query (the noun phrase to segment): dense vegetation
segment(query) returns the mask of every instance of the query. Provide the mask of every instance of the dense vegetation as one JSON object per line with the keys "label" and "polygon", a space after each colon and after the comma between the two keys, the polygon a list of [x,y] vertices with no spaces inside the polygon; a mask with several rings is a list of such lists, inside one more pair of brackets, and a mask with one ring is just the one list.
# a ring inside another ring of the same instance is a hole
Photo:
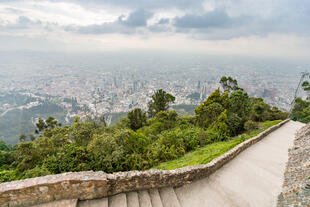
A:
{"label": "dense vegetation", "polygon": [[[250,98],[246,92],[238,87],[236,80],[224,77],[220,82],[224,91],[217,89],[199,106],[195,110],[195,115],[178,115],[175,110],[169,110],[169,104],[174,102],[174,96],[160,89],[156,92],[149,103],[149,109],[147,113],[139,109],[135,109],[129,112],[127,117],[122,119],[114,125],[107,127],[103,119],[89,120],[82,122],[77,117],[71,126],[61,126],[56,119],[50,117],[46,120],[40,119],[36,126],[36,133],[29,136],[32,141],[26,142],[27,137],[21,135],[19,144],[13,148],[6,146],[3,142],[0,154],[0,182],[71,171],[100,170],[108,172],[149,169],[163,162],[176,159],[191,151],[207,146],[222,145],[224,151],[246,139],[232,137],[261,128],[259,122],[283,119],[287,117],[287,113],[282,112],[275,107],[271,107],[260,98]],[[205,157],[206,161],[215,157]],[[230,143],[229,147],[221,142]]]}
{"label": "dense vegetation", "polygon": [[187,166],[205,164],[209,162],[215,158],[225,153],[232,148],[246,140],[258,135],[261,132],[267,129],[272,126],[281,122],[279,119],[274,121],[268,121],[260,123],[261,128],[252,131],[246,132],[236,137],[233,137],[227,140],[228,141],[217,142],[207,145],[196,150],[188,153],[181,157],[170,161],[164,162],[153,168],[157,169],[170,170]]}
{"label": "dense vegetation", "polygon": [[[306,100],[301,99],[303,98],[298,98],[294,100],[295,102],[294,108],[293,109],[291,115],[290,115],[293,120],[296,120],[301,122],[306,123],[310,122],[310,100],[309,95],[306,99]],[[305,92],[309,93],[310,89],[310,84],[308,81],[304,81],[306,82],[303,82],[302,87]]]}
{"label": "dense vegetation", "polygon": [[58,120],[64,121],[66,113],[62,107],[57,104],[48,101],[46,102],[41,102],[41,104],[27,109],[14,109],[8,112],[4,115],[0,117],[0,135],[1,139],[2,139],[8,143],[12,144],[16,144],[18,142],[18,138],[19,134],[23,133],[25,134],[29,134],[33,132],[35,128],[32,122],[34,117],[43,117],[47,118],[50,114]]}

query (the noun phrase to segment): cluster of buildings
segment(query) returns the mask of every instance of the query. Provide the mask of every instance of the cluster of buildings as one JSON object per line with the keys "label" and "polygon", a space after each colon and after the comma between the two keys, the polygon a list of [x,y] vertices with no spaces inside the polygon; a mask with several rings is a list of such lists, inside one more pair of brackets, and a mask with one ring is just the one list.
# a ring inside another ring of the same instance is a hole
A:
{"label": "cluster of buildings", "polygon": [[[53,66],[53,69],[48,68],[40,72],[21,76],[15,74],[9,77],[0,77],[0,91],[14,91],[27,94],[45,99],[50,99],[66,108],[68,112],[67,116],[68,120],[75,116],[85,117],[90,114],[104,114],[126,112],[138,107],[147,110],[147,105],[156,90],[162,89],[176,97],[175,104],[197,105],[203,102],[207,96],[219,87],[219,81],[222,75],[231,76],[239,81],[239,86],[243,88],[248,92],[250,96],[262,97],[269,103],[282,109],[288,110],[298,78],[298,76],[291,73],[281,73],[271,70],[258,70],[247,65],[226,65],[221,67],[207,66],[197,64],[187,68],[183,67],[177,69],[173,69],[163,66],[161,70],[147,69],[132,70],[127,68],[114,70],[99,70],[88,69],[84,66],[80,68],[76,66],[61,65]],[[69,100],[73,98],[76,102],[74,105],[68,101],[64,101],[64,99]]]}

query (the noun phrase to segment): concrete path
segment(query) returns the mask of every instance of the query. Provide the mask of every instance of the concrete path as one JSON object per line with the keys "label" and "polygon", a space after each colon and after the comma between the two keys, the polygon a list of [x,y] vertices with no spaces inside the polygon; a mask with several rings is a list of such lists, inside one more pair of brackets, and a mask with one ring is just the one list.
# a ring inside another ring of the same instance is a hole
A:
{"label": "concrete path", "polygon": [[277,197],[282,189],[283,178],[286,163],[288,159],[288,149],[292,146],[296,131],[301,128],[304,124],[291,121],[267,136],[262,140],[244,151],[234,159],[210,176],[208,177],[183,186],[179,188],[168,188],[144,190],[136,192],[122,193],[108,198],[86,201],[78,201],[74,200],[68,201],[62,201],[71,203],[73,205],[56,205],[52,207],[61,206],[96,207],[257,207],[269,207],[276,206]]}
{"label": "concrete path", "polygon": [[281,192],[285,167],[288,157],[288,149],[292,146],[296,131],[304,125],[298,122],[291,121],[286,124],[243,152],[231,161],[209,177],[178,188],[175,191],[183,207],[198,207],[202,206],[207,207],[263,207],[276,206],[277,195]]}

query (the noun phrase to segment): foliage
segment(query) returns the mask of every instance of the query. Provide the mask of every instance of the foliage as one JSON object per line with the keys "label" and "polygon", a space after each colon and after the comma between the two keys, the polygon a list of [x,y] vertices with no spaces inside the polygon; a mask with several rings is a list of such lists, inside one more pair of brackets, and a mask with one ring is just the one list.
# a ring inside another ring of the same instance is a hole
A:
{"label": "foliage", "polygon": [[11,151],[12,150],[12,146],[6,144],[4,141],[0,140],[0,150],[3,151]]}
{"label": "foliage", "polygon": [[294,100],[295,102],[294,108],[293,108],[291,113],[290,116],[293,120],[299,121],[305,123],[306,123],[310,122],[310,99],[309,97],[310,85],[309,81],[305,81],[302,83],[302,87],[303,89],[308,95],[305,101],[303,99],[299,97]]}
{"label": "foliage", "polygon": [[0,171],[0,183],[5,182],[14,181],[12,180],[17,180],[16,172],[13,170],[2,170],[4,171]]}
{"label": "foliage", "polygon": [[154,95],[153,94],[152,99],[148,104],[148,113],[149,117],[154,117],[158,112],[163,111],[167,111],[169,107],[169,104],[174,102],[175,101],[175,97],[161,89],[157,91],[156,91]]}
{"label": "foliage", "polygon": [[86,147],[81,146],[76,143],[69,143],[71,144],[67,144],[65,148],[60,148],[62,149],[52,156],[50,156],[44,161],[44,165],[46,168],[46,170],[54,174],[66,172],[84,171],[89,170],[87,164],[89,160],[88,155],[88,153]]}
{"label": "foliage", "polygon": [[129,112],[127,118],[128,116],[130,128],[133,130],[136,130],[142,127],[146,124],[147,119],[146,114],[146,112],[144,112],[139,108],[137,108]]}
{"label": "foliage", "polygon": [[198,126],[202,127],[207,128],[211,125],[210,124],[214,122],[217,118],[225,109],[225,108],[228,104],[229,99],[228,98],[228,93],[221,94],[220,90],[218,89],[210,95],[203,104],[199,105],[195,110],[196,121],[197,121]]}
{"label": "foliage", "polygon": [[208,163],[215,158],[220,156],[242,142],[255,136],[256,136],[263,131],[276,124],[280,123],[280,121],[267,121],[260,124],[264,127],[258,130],[255,130],[247,134],[243,134],[223,142],[217,142],[207,145],[196,150],[188,153],[181,157],[170,161],[164,162],[154,167],[155,169],[170,170],[188,166],[204,164]]}
{"label": "foliage", "polygon": [[255,122],[251,120],[248,120],[245,124],[244,129],[245,127],[245,130],[249,131],[254,130],[259,128],[259,126],[258,122]]}
{"label": "foliage", "polygon": [[236,79],[233,79],[233,78],[229,76],[230,77],[223,76],[220,81],[220,83],[224,91],[226,91],[230,92],[240,90],[239,86],[238,88],[238,83]]}
{"label": "foliage", "polygon": [[116,171],[120,171],[124,169],[123,168],[122,164],[125,160],[123,147],[117,144],[116,139],[116,138],[106,134],[101,134],[103,135],[95,135],[92,141],[89,143],[88,148],[88,152],[90,152],[90,164],[94,170],[102,170],[109,173]]}
{"label": "foliage", "polygon": [[310,85],[309,81],[305,81],[302,83],[302,87],[304,91],[310,91]]}
{"label": "foliage", "polygon": [[230,134],[230,132],[228,124],[229,124],[227,114],[227,110],[225,110],[218,116],[216,121],[212,123],[212,124],[209,129],[217,134],[217,141],[222,141],[227,140]]}
{"label": "foliage", "polygon": [[291,118],[294,120],[300,121],[301,122],[306,123],[310,122],[310,103],[307,101],[300,99],[302,98],[297,98],[295,101],[295,105],[292,111]]}
{"label": "foliage", "polygon": [[0,181],[7,181],[58,173],[91,170],[98,171],[100,170],[109,173],[120,171],[139,170],[149,169],[163,162],[177,159],[190,152],[197,153],[201,150],[209,153],[203,158],[203,162],[207,162],[225,152],[246,138],[240,137],[232,139],[231,137],[244,133],[246,128],[248,134],[256,133],[258,129],[248,126],[257,119],[272,120],[282,116],[282,112],[276,108],[272,108],[261,99],[250,98],[242,89],[230,92],[221,92],[218,88],[199,106],[195,110],[195,115],[178,115],[175,110],[169,110],[169,105],[175,98],[162,90],[157,91],[149,105],[152,117],[147,120],[146,113],[140,109],[135,109],[115,124],[107,127],[103,121],[90,119],[81,122],[77,116],[71,125],[63,126],[54,118],[50,116],[46,119],[40,118],[37,124],[37,137],[30,135],[30,140],[23,134],[22,141],[17,146],[13,148],[0,142]]}
{"label": "foliage", "polygon": [[[14,145],[19,142],[19,134],[23,134],[27,135],[27,140],[30,138],[28,135],[31,134],[35,129],[33,122],[35,118],[40,117],[45,119],[50,116],[54,117],[54,118],[60,122],[64,122],[66,114],[64,109],[60,106],[54,103],[48,101],[40,102],[40,105],[29,108],[19,109],[13,109],[9,111],[0,117],[0,135],[1,139],[10,144]],[[22,102],[24,105],[30,101],[26,100],[28,101]],[[16,101],[18,101],[18,97],[17,99]]]}
{"label": "foliage", "polygon": [[239,90],[232,93],[231,94],[229,98],[229,111],[236,114],[237,116],[241,118],[242,123],[243,123],[250,117],[248,117],[250,110],[250,100],[248,94],[242,90]]}

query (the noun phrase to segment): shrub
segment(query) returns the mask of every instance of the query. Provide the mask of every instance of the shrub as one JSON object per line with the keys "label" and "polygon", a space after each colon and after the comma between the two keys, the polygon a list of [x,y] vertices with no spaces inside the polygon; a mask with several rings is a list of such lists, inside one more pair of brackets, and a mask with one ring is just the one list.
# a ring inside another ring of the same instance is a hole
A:
{"label": "shrub", "polygon": [[217,119],[209,128],[210,130],[215,132],[218,136],[219,141],[223,141],[227,140],[230,134],[229,126],[228,125],[228,121],[227,112],[225,109],[225,111],[221,113]]}
{"label": "shrub", "polygon": [[255,122],[251,120],[247,120],[249,121],[245,122],[244,126],[245,130],[250,131],[254,130],[259,128],[259,123]]}
{"label": "shrub", "polygon": [[184,141],[182,137],[181,135],[180,137],[180,131],[179,129],[175,129],[177,130],[167,131],[163,132],[160,136],[159,140],[158,141],[161,146],[158,147],[161,149],[160,155],[160,160],[164,161],[174,159],[182,155],[186,152]]}
{"label": "shrub", "polygon": [[36,166],[35,168],[28,170],[23,173],[22,179],[37,177],[43,176],[47,175],[52,174],[45,166]]}
{"label": "shrub", "polygon": [[202,108],[198,111],[197,109],[196,116],[198,126],[202,127],[207,128],[213,123],[224,110],[223,106],[221,104],[214,102],[216,103],[211,103],[211,104]]}
{"label": "shrub", "polygon": [[53,173],[72,172],[81,171],[85,171],[90,169],[87,164],[89,161],[88,153],[86,149],[86,147],[77,145],[77,143],[73,143],[66,145],[58,151],[55,155],[51,156],[48,157],[45,162],[45,166],[47,167],[47,170]]}
{"label": "shrub", "polygon": [[8,182],[13,181],[18,179],[17,175],[16,177],[16,172],[13,170],[2,170],[4,171],[0,171],[0,183],[4,182]]}
{"label": "shrub", "polygon": [[123,147],[117,143],[115,138],[111,135],[107,134],[103,134],[101,135],[94,135],[94,137],[90,143],[89,144],[87,149],[90,154],[90,166],[91,166],[93,170],[101,170],[106,172],[109,173],[117,171],[121,171],[124,170],[124,162],[126,158]]}
{"label": "shrub", "polygon": [[147,117],[146,116],[146,112],[143,112],[140,108],[136,108],[128,113],[129,125],[132,130],[136,130],[142,127],[146,124]]}
{"label": "shrub", "polygon": [[243,122],[242,120],[237,114],[233,113],[229,113],[228,116],[228,121],[227,121],[230,133],[231,136],[235,136],[241,132],[243,128]]}
{"label": "shrub", "polygon": [[200,130],[197,138],[199,142],[199,145],[202,147],[208,144],[210,144],[214,141],[212,141],[212,137],[208,134],[206,130]]}

